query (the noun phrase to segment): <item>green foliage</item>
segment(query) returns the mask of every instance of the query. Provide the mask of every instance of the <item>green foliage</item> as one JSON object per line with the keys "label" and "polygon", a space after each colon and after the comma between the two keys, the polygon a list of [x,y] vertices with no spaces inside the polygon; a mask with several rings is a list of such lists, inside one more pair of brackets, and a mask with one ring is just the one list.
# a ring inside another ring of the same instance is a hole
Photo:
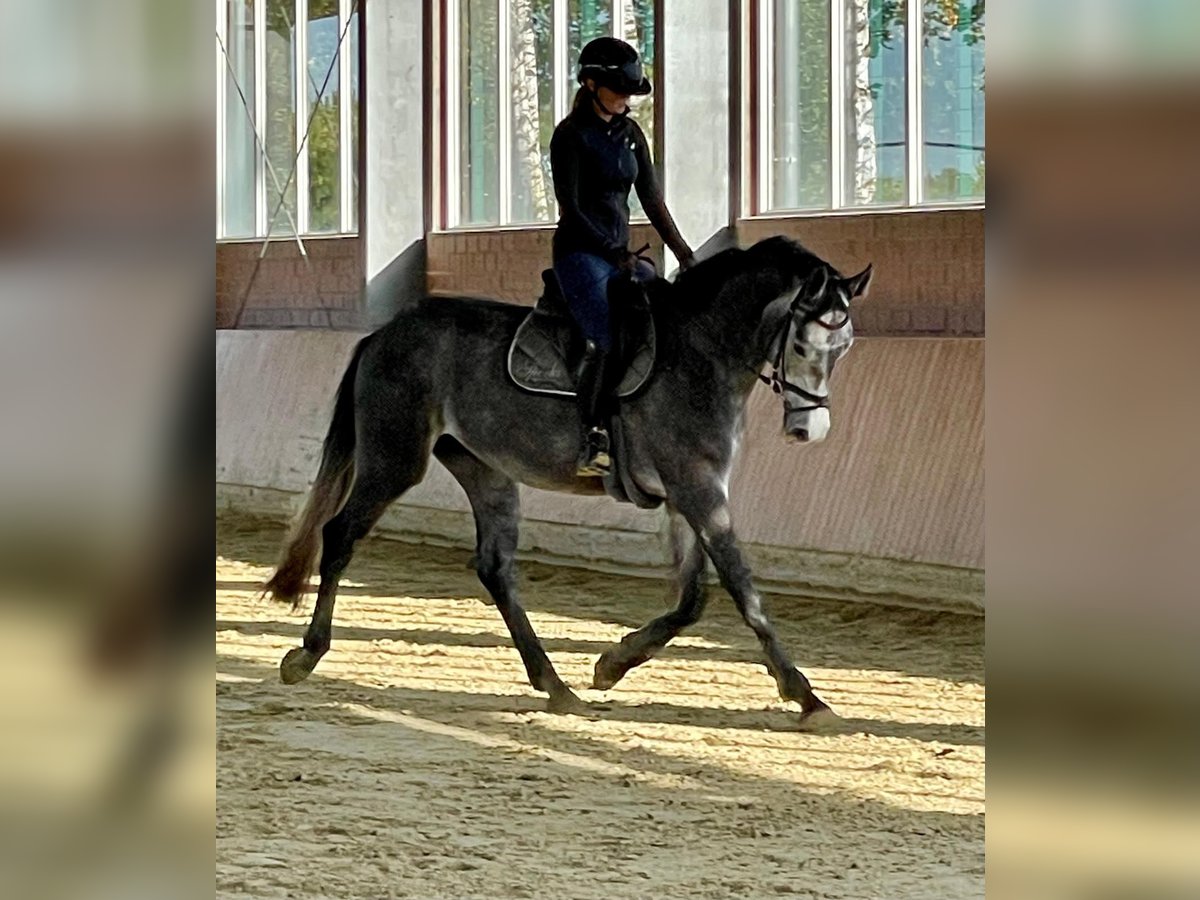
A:
{"label": "green foliage", "polygon": [[339,229],[339,205],[340,171],[338,97],[336,93],[329,101],[320,103],[314,112],[308,134],[307,145],[309,164],[309,199],[310,209],[309,230],[316,233],[335,232]]}

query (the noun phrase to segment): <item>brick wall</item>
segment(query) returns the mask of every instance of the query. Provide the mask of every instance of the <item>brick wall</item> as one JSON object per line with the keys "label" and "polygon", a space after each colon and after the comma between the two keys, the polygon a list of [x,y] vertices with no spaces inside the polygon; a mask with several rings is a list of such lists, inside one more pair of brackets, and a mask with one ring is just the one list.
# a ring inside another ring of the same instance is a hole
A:
{"label": "brick wall", "polygon": [[905,336],[909,335],[982,336],[984,332],[984,211],[972,209],[746,219],[738,223],[739,239],[744,246],[771,235],[784,234],[795,238],[847,274],[859,271],[869,263],[874,263],[874,276],[868,299],[854,311],[855,332],[867,335]]}
{"label": "brick wall", "polygon": [[[551,265],[552,226],[532,228],[510,228],[481,231],[434,232],[427,235],[428,265],[428,286],[430,293],[442,295],[477,295],[531,305],[541,293],[540,273]],[[651,258],[661,261],[661,241],[650,225],[635,225],[631,230],[631,246],[636,248],[646,243],[652,243]]]}
{"label": "brick wall", "polygon": [[[869,299],[855,311],[856,331],[867,336],[983,336],[984,330],[984,211],[974,209],[759,218],[739,221],[738,230],[743,246],[777,233],[796,237],[849,275],[873,261],[876,271]],[[365,323],[362,295],[363,264],[359,237],[307,239],[308,261],[302,258],[294,241],[272,241],[255,279],[239,323],[242,328],[363,328]],[[540,272],[550,265],[552,226],[430,233],[427,238],[429,292],[442,295],[476,295],[529,304],[541,293]],[[259,241],[217,244],[217,328],[232,327],[261,246]],[[631,245],[652,244],[651,257],[662,260],[661,243],[650,225],[635,225]]]}
{"label": "brick wall", "polygon": [[[271,241],[255,276],[255,267],[262,245],[262,241],[224,242],[216,244],[216,327],[234,328],[239,308],[243,311],[235,326],[243,328],[363,328],[365,319],[362,295],[364,272],[360,238],[352,237],[305,238],[306,260],[294,240]],[[254,276],[248,297],[245,291]]]}
{"label": "brick wall", "polygon": [[[793,236],[849,275],[871,262],[876,266],[869,299],[855,311],[855,331],[868,336],[982,336],[984,332],[984,214],[982,210],[940,210],[846,215],[800,216],[749,219],[738,222],[739,238],[744,246],[777,233]],[[428,282],[430,293],[478,295],[528,304],[540,293],[540,272],[550,264],[553,227],[431,233],[428,237]],[[631,246],[652,242],[652,256],[661,260],[661,242],[649,224],[634,227]]]}

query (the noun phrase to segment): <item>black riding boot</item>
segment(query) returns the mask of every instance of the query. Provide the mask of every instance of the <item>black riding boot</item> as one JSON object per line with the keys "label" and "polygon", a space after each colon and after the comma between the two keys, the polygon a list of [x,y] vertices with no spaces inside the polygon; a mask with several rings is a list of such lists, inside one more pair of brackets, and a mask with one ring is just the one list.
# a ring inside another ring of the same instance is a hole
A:
{"label": "black riding boot", "polygon": [[608,354],[592,341],[587,341],[585,351],[578,375],[576,386],[579,412],[583,426],[583,445],[577,465],[577,476],[603,476],[609,473],[611,465],[609,438],[602,415]]}

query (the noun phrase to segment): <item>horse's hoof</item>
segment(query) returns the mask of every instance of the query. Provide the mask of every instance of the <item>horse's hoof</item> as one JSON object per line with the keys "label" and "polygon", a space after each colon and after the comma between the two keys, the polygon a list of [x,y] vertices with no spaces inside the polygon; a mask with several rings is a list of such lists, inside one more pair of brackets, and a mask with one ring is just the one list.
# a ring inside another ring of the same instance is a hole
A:
{"label": "horse's hoof", "polygon": [[289,685],[299,683],[310,675],[321,657],[304,647],[297,647],[289,651],[280,663],[280,675],[282,682]]}
{"label": "horse's hoof", "polygon": [[800,723],[805,731],[830,731],[835,729],[842,720],[830,707],[820,700],[816,700],[816,704],[801,713]]}
{"label": "horse's hoof", "polygon": [[603,691],[607,691],[620,681],[625,673],[614,670],[607,652],[597,660],[594,669],[592,689]]}
{"label": "horse's hoof", "polygon": [[588,713],[589,706],[569,689],[565,688],[561,691],[551,694],[547,703],[547,711],[556,714],[565,714],[584,715]]}

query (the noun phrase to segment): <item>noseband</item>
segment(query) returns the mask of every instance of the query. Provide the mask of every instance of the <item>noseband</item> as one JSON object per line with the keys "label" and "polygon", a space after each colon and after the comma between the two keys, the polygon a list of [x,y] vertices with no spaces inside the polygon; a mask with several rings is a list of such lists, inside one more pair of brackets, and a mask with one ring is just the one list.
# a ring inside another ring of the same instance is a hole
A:
{"label": "noseband", "polygon": [[[787,380],[786,371],[786,346],[788,333],[795,321],[795,314],[802,298],[798,295],[792,302],[780,328],[776,332],[772,340],[772,345],[778,340],[778,351],[772,363],[772,370],[770,376],[755,372],[757,378],[772,388],[773,392],[784,395],[784,415],[799,412],[809,412],[823,408],[829,409],[830,401],[828,395],[820,395],[810,392]],[[838,331],[849,322],[849,309],[839,323],[831,323],[819,317],[811,321],[828,331]],[[785,392],[795,393],[807,401],[811,405],[791,405]]]}

